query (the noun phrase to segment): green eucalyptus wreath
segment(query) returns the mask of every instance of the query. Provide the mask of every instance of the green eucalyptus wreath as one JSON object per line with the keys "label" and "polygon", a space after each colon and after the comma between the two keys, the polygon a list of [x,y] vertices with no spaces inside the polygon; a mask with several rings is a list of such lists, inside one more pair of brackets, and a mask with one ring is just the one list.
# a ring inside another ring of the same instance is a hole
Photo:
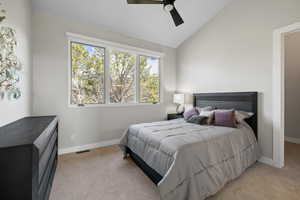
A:
{"label": "green eucalyptus wreath", "polygon": [[[17,48],[16,34],[15,30],[9,27],[1,26],[1,23],[6,19],[5,14],[6,14],[5,10],[0,10],[0,99],[4,98],[6,93],[8,99],[16,99],[20,98],[21,94],[20,88],[16,85],[20,82],[19,73],[21,70],[21,64],[19,60],[16,55],[16,46]],[[0,5],[1,7],[1,2]]]}

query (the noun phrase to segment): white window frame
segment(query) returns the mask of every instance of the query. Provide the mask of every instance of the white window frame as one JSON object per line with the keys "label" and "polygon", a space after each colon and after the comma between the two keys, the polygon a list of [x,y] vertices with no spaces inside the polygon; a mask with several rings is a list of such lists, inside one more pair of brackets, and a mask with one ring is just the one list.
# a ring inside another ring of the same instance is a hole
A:
{"label": "white window frame", "polygon": [[[78,34],[67,32],[68,46],[68,93],[67,91],[68,97],[68,106],[71,108],[78,108],[101,107],[114,107],[133,106],[137,106],[158,105],[163,103],[163,69],[163,63],[164,53],[149,50],[122,44],[104,40],[85,36]],[[71,42],[74,42],[101,47],[105,49],[105,53],[104,64],[105,62],[104,71],[105,82],[104,84],[105,90],[104,94],[105,94],[105,104],[84,104],[82,107],[77,104],[71,104],[72,75],[71,50]],[[109,89],[110,89],[109,73],[109,69],[110,51],[117,50],[123,52],[131,53],[136,55],[137,59],[136,66],[135,80],[136,86],[135,84],[136,94],[136,103],[110,103]],[[139,56],[145,56],[157,58],[159,59],[159,100],[156,104],[150,103],[140,103],[139,94],[140,94],[139,71]]]}

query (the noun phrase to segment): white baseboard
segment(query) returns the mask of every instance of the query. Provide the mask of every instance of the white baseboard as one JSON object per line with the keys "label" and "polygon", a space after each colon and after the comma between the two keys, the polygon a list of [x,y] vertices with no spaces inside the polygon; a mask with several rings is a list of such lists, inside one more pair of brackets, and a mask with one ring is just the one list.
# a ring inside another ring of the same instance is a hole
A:
{"label": "white baseboard", "polygon": [[277,166],[273,159],[263,156],[259,159],[259,162],[269,165],[274,167],[278,167]]}
{"label": "white baseboard", "polygon": [[82,151],[93,149],[101,147],[104,147],[118,144],[120,143],[120,139],[113,139],[115,140],[103,141],[98,143],[94,143],[80,146],[76,146],[67,148],[59,149],[58,152],[59,155],[70,153],[72,153]]}
{"label": "white baseboard", "polygon": [[285,141],[297,144],[300,144],[300,138],[296,138],[290,137],[285,136]]}

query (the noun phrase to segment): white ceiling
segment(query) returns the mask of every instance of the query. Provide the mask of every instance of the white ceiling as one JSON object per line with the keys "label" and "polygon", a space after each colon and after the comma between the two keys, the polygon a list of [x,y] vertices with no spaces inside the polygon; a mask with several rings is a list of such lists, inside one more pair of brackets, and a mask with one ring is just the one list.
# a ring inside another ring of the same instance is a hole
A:
{"label": "white ceiling", "polygon": [[175,6],[186,23],[176,28],[169,13],[167,13],[163,10],[162,5],[128,5],[126,0],[33,0],[33,5],[35,10],[45,12],[52,14],[80,20],[98,26],[107,28],[115,32],[121,33],[125,35],[153,42],[172,47],[177,47],[185,40],[198,30],[215,15],[227,4],[232,0],[178,0],[175,2]]}

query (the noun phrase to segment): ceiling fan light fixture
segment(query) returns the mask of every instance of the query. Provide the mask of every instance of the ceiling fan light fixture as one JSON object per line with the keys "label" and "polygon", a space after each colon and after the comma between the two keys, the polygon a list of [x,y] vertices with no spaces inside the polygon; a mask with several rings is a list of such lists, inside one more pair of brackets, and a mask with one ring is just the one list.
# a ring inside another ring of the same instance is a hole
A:
{"label": "ceiling fan light fixture", "polygon": [[174,5],[170,4],[166,4],[165,6],[164,4],[164,9],[168,12],[169,12],[174,9]]}
{"label": "ceiling fan light fixture", "polygon": [[127,0],[127,3],[130,4],[159,4],[163,5],[163,9],[167,12],[170,13],[171,17],[172,17],[176,27],[184,23],[183,19],[182,18],[175,7],[174,4],[176,0]]}

